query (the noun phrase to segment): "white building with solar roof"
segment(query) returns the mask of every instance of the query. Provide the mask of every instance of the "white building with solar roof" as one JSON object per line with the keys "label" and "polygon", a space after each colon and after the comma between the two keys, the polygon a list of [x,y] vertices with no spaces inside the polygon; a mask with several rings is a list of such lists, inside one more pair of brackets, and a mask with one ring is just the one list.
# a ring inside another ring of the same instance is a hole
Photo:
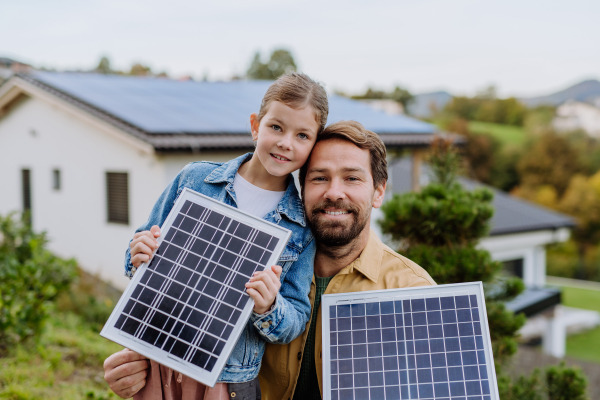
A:
{"label": "white building with solar roof", "polygon": [[[25,210],[30,211],[34,230],[47,231],[51,250],[64,257],[75,257],[84,269],[123,289],[129,281],[123,275],[124,251],[136,228],[145,222],[155,201],[166,186],[187,163],[200,160],[226,161],[254,149],[249,124],[249,115],[257,110],[270,81],[182,82],[157,78],[129,77],[81,73],[60,73],[36,72],[29,75],[15,75],[0,87],[0,188],[0,214]],[[329,123],[353,118],[379,134],[388,148],[423,148],[428,146],[436,133],[435,126],[401,115],[390,116],[356,101],[331,94]]]}

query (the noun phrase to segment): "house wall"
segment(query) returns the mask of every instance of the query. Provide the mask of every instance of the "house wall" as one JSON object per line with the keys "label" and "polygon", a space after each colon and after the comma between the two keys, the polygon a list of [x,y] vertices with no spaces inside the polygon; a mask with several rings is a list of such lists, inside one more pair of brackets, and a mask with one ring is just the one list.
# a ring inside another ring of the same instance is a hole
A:
{"label": "house wall", "polygon": [[[22,194],[21,169],[31,169],[32,221],[35,231],[47,231],[50,250],[63,257],[75,257],[82,268],[121,288],[125,287],[129,280],[123,276],[123,254],[135,230],[145,222],[155,201],[175,175],[189,162],[202,160],[227,161],[245,152],[241,151],[206,152],[198,154],[157,154],[132,145],[130,137],[111,134],[98,125],[91,124],[67,108],[30,96],[0,120],[0,215],[22,210]],[[129,181],[129,201],[130,223],[126,225],[107,222],[106,185],[106,172],[127,172]],[[61,171],[61,190],[55,191],[52,186],[54,168]]]}
{"label": "house wall", "polygon": [[562,242],[568,240],[570,233],[568,228],[563,228],[554,231],[550,230],[538,231],[506,235],[502,235],[487,237],[480,241],[479,247],[488,250],[495,261],[508,261],[518,259],[523,259],[523,280],[526,286],[535,287],[544,286],[546,282],[546,251],[545,246],[551,243]]}

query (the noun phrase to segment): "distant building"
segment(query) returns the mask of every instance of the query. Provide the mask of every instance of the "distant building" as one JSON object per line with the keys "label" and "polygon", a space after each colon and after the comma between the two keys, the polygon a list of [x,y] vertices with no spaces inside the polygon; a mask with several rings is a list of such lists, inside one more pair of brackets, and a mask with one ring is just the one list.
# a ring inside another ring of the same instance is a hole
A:
{"label": "distant building", "polygon": [[17,73],[29,73],[32,71],[32,67],[30,65],[16,61],[12,59],[4,57],[0,57],[0,83],[3,79],[7,79],[13,75]]}
{"label": "distant building", "polygon": [[571,131],[580,130],[584,131],[590,136],[596,138],[600,138],[600,108],[594,104],[600,105],[599,99],[594,99],[594,103],[590,104],[588,103],[570,100],[559,106],[556,111],[556,116],[553,122],[556,129],[560,131]]}
{"label": "distant building", "polygon": [[[249,115],[258,111],[262,97],[271,83],[264,81],[208,82],[178,81],[157,78],[112,76],[86,73],[38,73],[30,75],[15,75],[0,88],[0,215],[13,211],[31,210],[34,229],[47,231],[51,249],[61,256],[76,257],[82,267],[123,289],[128,281],[123,275],[123,255],[135,229],[146,221],[152,206],[165,187],[187,163],[199,160],[226,161],[254,149],[249,130]],[[378,133],[389,149],[428,147],[436,132],[435,126],[401,115],[391,116],[353,100],[331,94],[329,123],[353,118]]]}
{"label": "distant building", "polygon": [[401,115],[405,113],[404,108],[402,104],[394,100],[388,99],[362,99],[358,100],[368,105],[374,109],[382,111],[390,115]]}

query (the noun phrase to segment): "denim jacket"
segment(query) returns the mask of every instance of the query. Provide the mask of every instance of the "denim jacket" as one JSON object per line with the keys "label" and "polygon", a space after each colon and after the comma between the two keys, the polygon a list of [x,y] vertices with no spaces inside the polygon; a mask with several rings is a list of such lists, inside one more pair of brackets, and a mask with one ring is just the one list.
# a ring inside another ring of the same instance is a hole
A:
{"label": "denim jacket", "polygon": [[[281,285],[274,307],[265,314],[252,313],[249,321],[234,348],[219,378],[220,382],[246,382],[254,379],[258,374],[265,347],[265,342],[277,344],[288,344],[303,332],[310,316],[311,307],[308,295],[310,290],[316,246],[312,233],[306,224],[304,209],[293,180],[291,178],[286,191],[276,209],[264,216],[265,220],[291,230],[292,234],[278,262],[282,266]],[[147,222],[135,231],[149,230],[153,225],[162,225],[182,190],[186,187],[237,208],[233,184],[236,173],[242,164],[251,158],[252,152],[225,163],[207,162],[194,162],[187,165],[164,191],[154,206]],[[125,275],[131,277],[135,271],[130,259],[130,250],[127,248],[125,260]]]}

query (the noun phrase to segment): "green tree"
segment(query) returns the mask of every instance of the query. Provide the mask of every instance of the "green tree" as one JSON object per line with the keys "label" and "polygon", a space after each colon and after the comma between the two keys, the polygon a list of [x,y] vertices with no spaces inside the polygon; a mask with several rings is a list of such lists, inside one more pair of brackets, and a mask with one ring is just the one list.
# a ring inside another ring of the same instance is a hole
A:
{"label": "green tree", "polygon": [[579,259],[576,277],[580,279],[590,278],[586,272],[585,263],[586,255],[592,248],[600,243],[600,171],[593,176],[588,178],[581,175],[574,175],[571,179],[564,195],[558,205],[558,209],[576,218],[577,220],[577,225],[572,231],[572,238],[577,245]]}
{"label": "green tree", "polygon": [[113,73],[113,71],[111,67],[109,58],[107,56],[103,56],[100,60],[97,67],[96,66],[95,72],[105,74],[109,74]]}
{"label": "green tree", "polygon": [[403,106],[404,110],[406,110],[409,104],[414,101],[414,96],[406,89],[396,86],[391,92],[387,92],[379,90],[374,89],[369,87],[364,94],[351,96],[354,99],[387,99],[395,101]]}
{"label": "green tree", "polygon": [[500,277],[501,264],[492,260],[489,252],[476,248],[478,240],[487,234],[489,221],[493,214],[492,199],[494,194],[485,188],[467,192],[455,181],[460,161],[456,153],[447,142],[439,141],[434,144],[433,154],[429,161],[435,176],[435,182],[425,187],[418,193],[413,192],[395,196],[381,207],[384,217],[380,224],[383,232],[391,235],[400,245],[398,251],[424,267],[436,282],[442,284],[475,281],[483,281],[486,288],[486,304],[495,360],[500,363],[517,350],[516,332],[524,323],[525,319],[522,315],[517,316],[505,309],[503,301],[516,295],[523,289],[523,282],[517,278]]}
{"label": "green tree", "polygon": [[139,63],[134,63],[136,64],[133,64],[130,70],[129,75],[136,76],[151,76],[152,74],[151,68],[147,66],[145,66]]}
{"label": "green tree", "polygon": [[274,80],[287,73],[293,72],[297,70],[297,66],[291,52],[285,49],[276,49],[271,53],[269,61],[265,63],[262,62],[260,53],[256,52],[250,65],[246,73],[247,79]]}
{"label": "green tree", "polygon": [[582,166],[580,162],[579,155],[573,148],[566,138],[552,131],[548,131],[540,136],[528,146],[517,165],[517,169],[520,177],[521,185],[526,188],[536,188],[543,185],[552,185],[556,190],[560,198],[566,190],[572,176],[582,170]]}

